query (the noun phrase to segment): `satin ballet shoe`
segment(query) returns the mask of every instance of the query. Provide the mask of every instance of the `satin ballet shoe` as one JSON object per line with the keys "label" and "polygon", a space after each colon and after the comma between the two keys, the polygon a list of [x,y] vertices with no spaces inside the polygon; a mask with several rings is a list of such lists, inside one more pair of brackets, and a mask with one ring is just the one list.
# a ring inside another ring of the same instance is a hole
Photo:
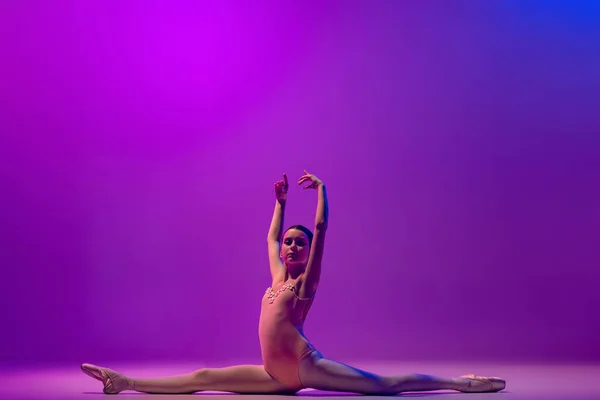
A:
{"label": "satin ballet shoe", "polygon": [[82,371],[89,376],[102,382],[103,384],[103,392],[106,394],[116,394],[124,390],[127,390],[133,387],[131,380],[123,375],[111,369],[97,366],[92,364],[87,364],[85,363],[80,366]]}
{"label": "satin ballet shoe", "polygon": [[497,377],[489,377],[477,376],[473,374],[460,376],[459,378],[465,381],[464,386],[457,390],[462,392],[469,393],[496,392],[502,390],[506,387],[506,382],[504,379]]}

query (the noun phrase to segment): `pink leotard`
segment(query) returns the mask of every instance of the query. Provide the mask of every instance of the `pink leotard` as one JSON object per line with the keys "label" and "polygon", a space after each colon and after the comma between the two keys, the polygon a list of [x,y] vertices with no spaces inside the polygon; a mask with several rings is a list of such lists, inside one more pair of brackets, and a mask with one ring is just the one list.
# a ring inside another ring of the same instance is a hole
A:
{"label": "pink leotard", "polygon": [[265,369],[268,373],[291,390],[296,391],[304,387],[299,377],[299,361],[315,350],[303,333],[303,324],[314,297],[308,298],[299,298],[296,291],[297,282],[289,280],[275,284],[273,288],[268,288],[262,300],[259,328],[259,334],[262,356]]}

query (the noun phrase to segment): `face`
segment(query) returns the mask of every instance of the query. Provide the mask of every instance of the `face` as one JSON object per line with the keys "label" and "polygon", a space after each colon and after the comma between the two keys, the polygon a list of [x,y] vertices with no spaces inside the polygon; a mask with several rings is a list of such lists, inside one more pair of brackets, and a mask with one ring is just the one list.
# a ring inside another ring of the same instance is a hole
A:
{"label": "face", "polygon": [[295,265],[306,264],[308,260],[309,250],[309,239],[305,233],[296,229],[290,229],[285,234],[283,238],[280,254],[286,265]]}

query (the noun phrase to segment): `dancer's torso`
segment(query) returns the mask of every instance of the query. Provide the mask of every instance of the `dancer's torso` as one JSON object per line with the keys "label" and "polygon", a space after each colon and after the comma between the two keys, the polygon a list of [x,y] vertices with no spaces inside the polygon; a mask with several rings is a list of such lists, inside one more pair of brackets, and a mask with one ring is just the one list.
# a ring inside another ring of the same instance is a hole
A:
{"label": "dancer's torso", "polygon": [[296,362],[315,349],[303,334],[303,324],[314,297],[308,298],[302,298],[298,297],[299,282],[292,280],[285,282],[280,282],[267,289],[262,299],[259,327],[259,335],[263,360],[266,367],[273,366],[280,363]]}

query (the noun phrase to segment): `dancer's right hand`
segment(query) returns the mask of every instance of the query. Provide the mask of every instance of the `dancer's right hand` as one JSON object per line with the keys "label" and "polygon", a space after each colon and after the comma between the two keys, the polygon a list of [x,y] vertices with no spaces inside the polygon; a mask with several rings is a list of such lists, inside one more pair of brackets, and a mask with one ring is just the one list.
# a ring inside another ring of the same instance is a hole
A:
{"label": "dancer's right hand", "polygon": [[281,204],[283,205],[285,204],[287,200],[288,182],[286,174],[284,172],[283,176],[283,180],[278,181],[274,184],[276,200]]}

